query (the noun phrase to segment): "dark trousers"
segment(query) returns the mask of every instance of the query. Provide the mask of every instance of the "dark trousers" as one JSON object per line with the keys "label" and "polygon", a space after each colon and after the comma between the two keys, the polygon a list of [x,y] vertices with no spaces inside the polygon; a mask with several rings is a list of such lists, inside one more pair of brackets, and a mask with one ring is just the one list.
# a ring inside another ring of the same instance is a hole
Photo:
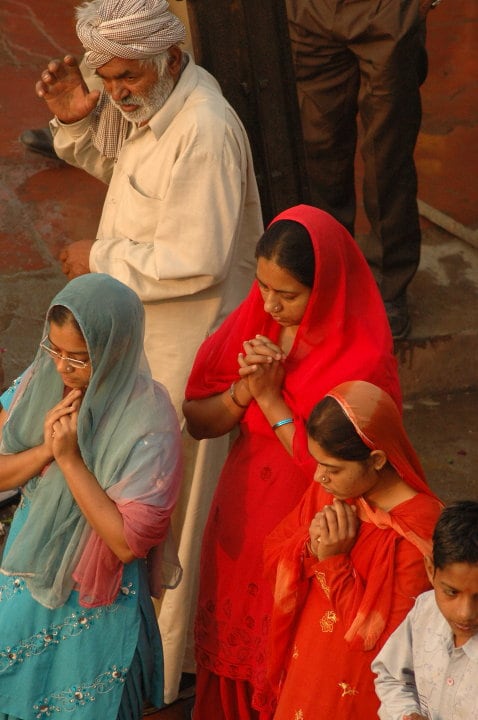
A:
{"label": "dark trousers", "polygon": [[302,122],[312,203],[332,214],[353,234],[356,209],[354,174],[354,161],[357,142],[357,116],[359,112],[363,130],[361,148],[364,164],[363,196],[365,209],[371,226],[371,233],[364,251],[378,282],[384,300],[392,300],[403,293],[417,270],[420,256],[420,231],[417,204],[417,179],[413,156],[421,120],[420,84],[426,74],[426,55],[424,45],[424,25],[418,18],[418,0],[287,0],[291,42]]}

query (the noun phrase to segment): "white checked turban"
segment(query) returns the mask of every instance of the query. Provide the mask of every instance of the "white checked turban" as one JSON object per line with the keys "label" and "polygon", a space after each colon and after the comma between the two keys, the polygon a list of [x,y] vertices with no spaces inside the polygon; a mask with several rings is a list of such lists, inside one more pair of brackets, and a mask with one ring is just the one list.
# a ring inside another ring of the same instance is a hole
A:
{"label": "white checked turban", "polygon": [[95,0],[76,8],[77,22],[77,34],[85,49],[85,64],[91,68],[99,68],[115,57],[126,59],[143,59],[160,53],[185,40],[186,30],[181,20],[172,13],[166,0]]}

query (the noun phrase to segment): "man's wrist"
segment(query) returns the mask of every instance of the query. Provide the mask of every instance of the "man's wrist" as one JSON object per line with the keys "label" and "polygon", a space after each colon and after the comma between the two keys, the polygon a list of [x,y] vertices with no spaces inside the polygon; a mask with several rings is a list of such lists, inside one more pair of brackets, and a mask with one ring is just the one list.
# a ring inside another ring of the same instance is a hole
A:
{"label": "man's wrist", "polygon": [[80,134],[80,130],[83,131],[83,125],[87,124],[89,125],[91,120],[90,118],[91,112],[85,116],[76,120],[67,121],[60,119],[56,114],[50,122],[50,127],[58,129],[59,128],[73,129],[78,128],[78,134]]}

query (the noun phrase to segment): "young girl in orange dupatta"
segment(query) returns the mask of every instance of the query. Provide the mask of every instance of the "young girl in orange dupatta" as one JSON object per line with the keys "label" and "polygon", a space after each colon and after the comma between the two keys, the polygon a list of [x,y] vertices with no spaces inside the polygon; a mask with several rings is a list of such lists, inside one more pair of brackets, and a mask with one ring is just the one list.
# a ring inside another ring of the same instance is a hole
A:
{"label": "young girl in orange dupatta", "polygon": [[378,717],[378,706],[370,664],[379,650],[413,605],[415,597],[429,587],[423,557],[431,553],[431,536],[442,506],[427,485],[418,458],[407,437],[396,405],[386,392],[365,381],[345,382],[332,390],[313,410],[307,425],[310,452],[317,462],[315,481],[298,506],[267,538],[265,546],[265,569],[274,579],[274,604],[270,637],[269,674],[272,683],[280,692],[274,720],[332,718],[336,720],[371,720]]}
{"label": "young girl in orange dupatta", "polygon": [[222,471],[211,507],[203,539],[196,632],[197,674],[194,720],[270,720],[276,705],[267,679],[265,658],[272,603],[271,590],[263,575],[262,553],[264,538],[295,507],[313,480],[315,465],[308,451],[305,423],[315,403],[337,384],[350,379],[366,379],[386,389],[400,403],[400,392],[390,330],[376,283],[357,245],[344,228],[327,213],[306,205],[291,208],[275,218],[257,245],[257,278],[247,298],[200,347],[187,387],[184,413],[191,433],[198,438],[224,434],[235,427],[239,432]]}

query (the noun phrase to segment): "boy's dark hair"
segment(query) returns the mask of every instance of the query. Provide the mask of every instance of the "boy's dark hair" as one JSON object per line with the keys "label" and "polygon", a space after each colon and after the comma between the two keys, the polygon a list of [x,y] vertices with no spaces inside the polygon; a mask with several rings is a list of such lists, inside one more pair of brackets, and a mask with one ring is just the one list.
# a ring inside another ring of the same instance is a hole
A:
{"label": "boy's dark hair", "polygon": [[256,259],[261,257],[274,262],[280,267],[288,272],[303,285],[312,288],[314,283],[315,267],[315,257],[312,242],[308,232],[304,226],[297,222],[289,220],[282,220],[274,223],[267,229],[257,243],[255,254]]}
{"label": "boy's dark hair", "polygon": [[307,422],[307,434],[315,441],[328,453],[332,456],[347,461],[366,461],[370,455],[371,449],[362,441],[353,424],[346,415],[341,406],[335,398],[326,395],[313,409]]}
{"label": "boy's dark hair", "polygon": [[478,502],[469,500],[455,502],[443,510],[434,530],[433,539],[433,561],[435,568],[443,569],[447,565],[454,563],[478,564]]}

